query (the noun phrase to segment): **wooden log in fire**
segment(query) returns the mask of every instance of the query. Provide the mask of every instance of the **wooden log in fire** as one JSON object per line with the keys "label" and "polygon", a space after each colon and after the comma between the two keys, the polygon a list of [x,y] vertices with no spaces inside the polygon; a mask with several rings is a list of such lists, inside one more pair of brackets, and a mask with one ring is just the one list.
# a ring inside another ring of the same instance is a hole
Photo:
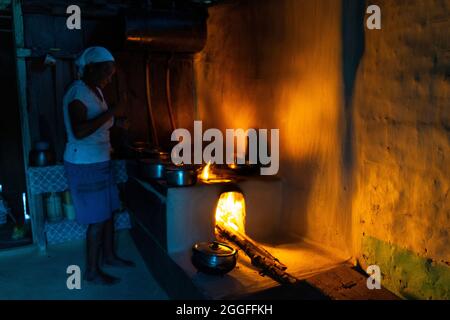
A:
{"label": "wooden log in fire", "polygon": [[260,254],[261,256],[266,258],[275,262],[274,266],[283,271],[287,270],[287,266],[282,263],[279,259],[275,257],[269,252],[262,247],[257,245],[253,240],[245,235],[246,234],[242,235],[243,234],[236,232],[232,232],[241,238],[246,242],[248,246],[252,248],[255,252]]}
{"label": "wooden log in fire", "polygon": [[238,246],[246,255],[250,257],[252,265],[259,269],[261,275],[266,275],[283,285],[295,285],[299,280],[285,271],[286,267],[279,262],[278,260],[261,253],[265,251],[264,249],[258,247],[255,243],[236,233],[227,230],[216,224],[216,228],[218,236]]}

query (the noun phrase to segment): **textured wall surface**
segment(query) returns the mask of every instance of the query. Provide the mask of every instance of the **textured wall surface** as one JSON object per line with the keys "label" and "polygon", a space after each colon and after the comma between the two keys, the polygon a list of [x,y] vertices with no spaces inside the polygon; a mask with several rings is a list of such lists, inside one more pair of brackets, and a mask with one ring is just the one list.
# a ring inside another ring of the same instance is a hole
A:
{"label": "textured wall surface", "polygon": [[425,0],[403,1],[380,0],[376,2],[382,9],[382,31],[366,31],[366,48],[357,79],[355,101],[356,165],[355,169],[356,184],[353,202],[353,215],[355,219],[355,243],[363,264],[381,264],[387,287],[406,297],[429,298],[450,298],[450,203],[449,198],[450,174],[450,0]]}
{"label": "textured wall surface", "polygon": [[[383,275],[383,285],[405,298],[449,298],[450,278],[450,210],[449,206],[450,162],[450,24],[449,20],[450,0],[376,1],[382,10],[382,31],[365,30],[365,49],[361,60],[346,62],[350,55],[357,55],[351,36],[352,28],[358,25],[357,16],[346,15],[352,1],[310,0],[255,1],[247,0],[214,7],[210,10],[208,43],[205,49],[196,59],[196,72],[198,91],[198,118],[204,121],[204,127],[233,128],[280,128],[280,176],[284,179],[282,223],[287,230],[329,246],[344,254],[351,253],[364,266],[379,264]],[[348,86],[352,76],[349,66],[358,66],[355,86]]]}
{"label": "textured wall surface", "polygon": [[231,128],[280,128],[280,176],[285,180],[283,204],[284,208],[283,225],[287,230],[335,248],[347,255],[350,249],[351,210],[345,207],[345,188],[341,172],[342,117],[341,44],[341,1],[329,0],[318,1],[302,0],[263,1],[249,0],[214,7],[210,9],[207,46],[196,60],[199,119],[204,120],[204,127]]}

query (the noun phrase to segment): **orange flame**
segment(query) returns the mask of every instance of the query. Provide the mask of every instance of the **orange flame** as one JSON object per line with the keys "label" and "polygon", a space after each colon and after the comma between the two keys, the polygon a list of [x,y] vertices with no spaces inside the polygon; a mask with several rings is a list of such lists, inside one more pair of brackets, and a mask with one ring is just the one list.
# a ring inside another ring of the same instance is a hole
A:
{"label": "orange flame", "polygon": [[233,164],[229,164],[228,167],[232,169],[236,169],[237,168],[237,164],[235,163],[231,163]]}
{"label": "orange flame", "polygon": [[226,229],[231,229],[245,235],[245,200],[243,194],[239,192],[225,192],[227,193],[222,193],[219,199],[215,214],[216,224]]}
{"label": "orange flame", "polygon": [[203,181],[203,182],[207,184],[225,183],[232,182],[230,181],[232,180],[228,179],[219,178],[218,175],[217,175],[212,172],[212,165],[210,161],[209,161],[207,165],[203,168],[201,173],[199,175],[199,179]]}
{"label": "orange flame", "polygon": [[200,178],[204,181],[208,181],[211,177],[212,179],[212,174],[210,169],[211,165],[211,161],[209,161],[205,167],[203,169]]}

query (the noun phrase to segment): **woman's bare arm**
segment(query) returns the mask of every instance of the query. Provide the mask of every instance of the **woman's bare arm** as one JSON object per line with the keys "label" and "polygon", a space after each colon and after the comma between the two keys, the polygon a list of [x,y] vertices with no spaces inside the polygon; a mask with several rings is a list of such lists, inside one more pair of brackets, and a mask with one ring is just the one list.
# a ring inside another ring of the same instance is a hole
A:
{"label": "woman's bare arm", "polygon": [[114,115],[114,109],[109,109],[95,118],[88,120],[87,117],[87,109],[85,105],[79,100],[73,100],[68,106],[70,120],[73,133],[76,138],[79,139],[85,138],[93,133],[98,129]]}

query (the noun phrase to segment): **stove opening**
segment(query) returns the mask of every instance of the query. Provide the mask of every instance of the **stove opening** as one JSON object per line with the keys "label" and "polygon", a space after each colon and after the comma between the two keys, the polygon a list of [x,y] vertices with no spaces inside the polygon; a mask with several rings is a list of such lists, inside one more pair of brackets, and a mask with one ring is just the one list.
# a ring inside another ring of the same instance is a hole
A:
{"label": "stove opening", "polygon": [[230,192],[226,192],[221,194],[218,202],[216,210],[215,215],[216,226],[231,232],[241,235],[245,235],[245,218],[246,214],[245,209],[245,199],[243,194],[239,192],[232,191]]}

